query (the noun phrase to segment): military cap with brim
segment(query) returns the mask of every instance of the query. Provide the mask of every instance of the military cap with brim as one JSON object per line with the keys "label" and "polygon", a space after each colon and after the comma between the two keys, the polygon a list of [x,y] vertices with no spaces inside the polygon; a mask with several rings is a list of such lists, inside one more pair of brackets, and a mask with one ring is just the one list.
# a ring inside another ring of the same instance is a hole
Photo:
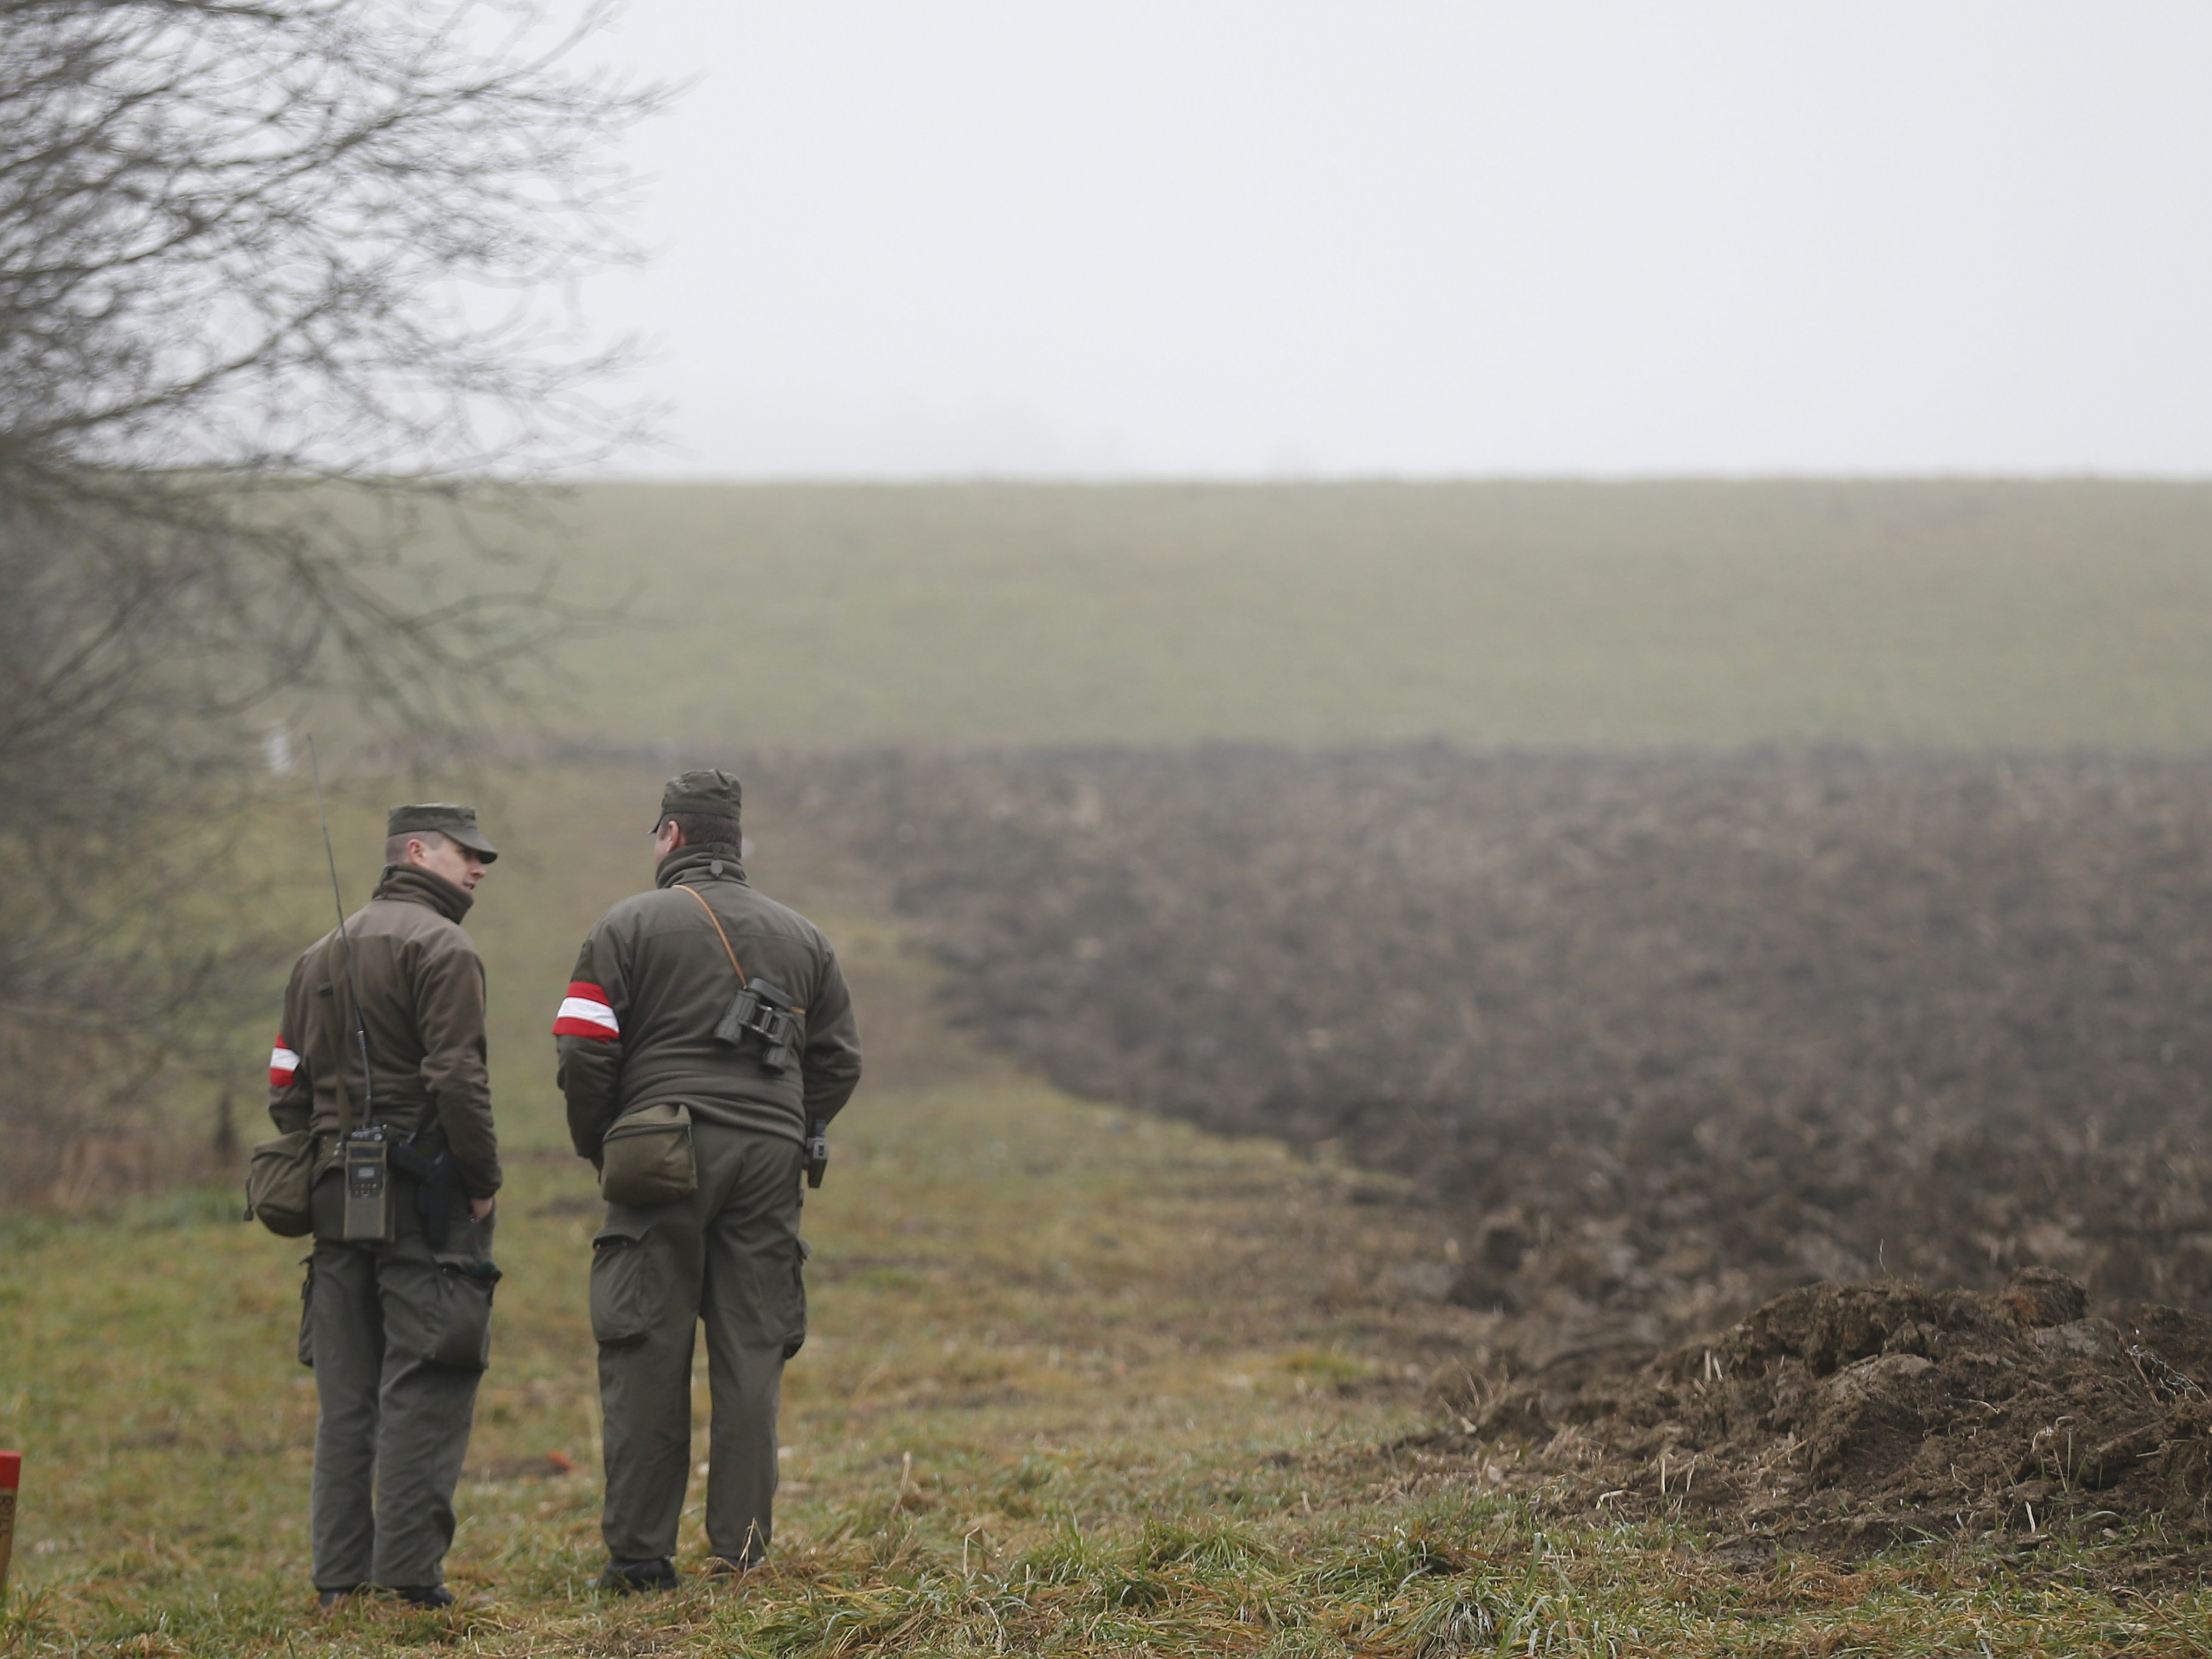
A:
{"label": "military cap with brim", "polygon": [[715,769],[690,769],[669,781],[665,786],[654,828],[657,831],[672,814],[692,814],[736,819],[741,813],[741,788],[736,777]]}
{"label": "military cap with brim", "polygon": [[451,803],[428,803],[398,806],[391,810],[387,821],[387,836],[436,832],[479,854],[487,864],[496,860],[497,849],[481,831],[474,807]]}

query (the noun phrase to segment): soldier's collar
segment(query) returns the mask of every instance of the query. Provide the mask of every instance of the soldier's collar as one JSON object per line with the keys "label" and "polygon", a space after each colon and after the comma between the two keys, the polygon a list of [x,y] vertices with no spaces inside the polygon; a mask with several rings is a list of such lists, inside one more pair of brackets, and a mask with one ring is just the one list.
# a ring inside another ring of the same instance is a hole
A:
{"label": "soldier's collar", "polygon": [[656,871],[656,887],[667,888],[687,881],[723,879],[750,884],[737,848],[725,843],[707,842],[678,849],[661,862]]}
{"label": "soldier's collar", "polygon": [[412,865],[386,866],[372,897],[413,902],[426,905],[458,925],[472,906],[474,896],[434,872]]}

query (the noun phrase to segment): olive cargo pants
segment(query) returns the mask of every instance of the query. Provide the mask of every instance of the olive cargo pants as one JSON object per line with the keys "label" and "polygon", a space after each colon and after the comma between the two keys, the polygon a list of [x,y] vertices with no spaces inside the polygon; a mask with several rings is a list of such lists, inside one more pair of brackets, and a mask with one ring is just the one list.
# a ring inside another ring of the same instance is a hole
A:
{"label": "olive cargo pants", "polygon": [[805,1313],[799,1228],[803,1147],[778,1135],[695,1121],[692,1135],[700,1187],[690,1198],[653,1206],[611,1206],[594,1246],[590,1295],[603,1406],[606,1490],[602,1530],[612,1561],[639,1562],[673,1557],[690,1462],[691,1375],[696,1326],[706,1325],[712,1413],[705,1527],[713,1553],[747,1564],[763,1557],[772,1535],[772,1504],[778,1478],[776,1425],[782,1366],[805,1339]]}
{"label": "olive cargo pants", "polygon": [[398,1184],[396,1237],[391,1244],[342,1243],[343,1182],[333,1170],[319,1180],[313,1194],[316,1239],[305,1296],[300,1357],[314,1367],[319,1403],[312,1497],[314,1583],[321,1589],[439,1584],[455,1523],[453,1497],[465,1460],[477,1385],[488,1358],[494,1271],[489,1264],[494,1221],[453,1218],[446,1249],[433,1253],[423,1236],[410,1184]]}

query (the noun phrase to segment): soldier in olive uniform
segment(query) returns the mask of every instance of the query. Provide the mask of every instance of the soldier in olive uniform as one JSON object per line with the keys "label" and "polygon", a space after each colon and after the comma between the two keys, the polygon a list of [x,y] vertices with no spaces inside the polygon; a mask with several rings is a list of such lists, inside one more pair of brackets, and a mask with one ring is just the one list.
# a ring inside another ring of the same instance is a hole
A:
{"label": "soldier in olive uniform", "polygon": [[[679,1102],[689,1109],[698,1186],[690,1197],[641,1206],[611,1203],[594,1246],[590,1297],[603,1399],[606,1486],[602,1528],[611,1562],[601,1583],[617,1591],[672,1587],[678,1522],[690,1467],[691,1366],[696,1326],[705,1322],[713,1412],[705,1523],[716,1571],[744,1571],[760,1561],[770,1543],[777,1467],[776,1420],[782,1369],[806,1334],[799,1228],[804,1145],[811,1124],[832,1118],[856,1087],[861,1063],[849,994],[828,941],[807,920],[754,890],[740,862],[739,783],[726,773],[689,771],[666,785],[654,826],[656,889],[621,901],[595,927],[581,950],[555,1027],[571,1136],[578,1153],[599,1164],[608,1129],[637,1109]],[[740,989],[768,984],[787,996],[795,1024],[787,1048],[734,1035],[726,1021]]]}
{"label": "soldier in olive uniform", "polygon": [[[302,955],[291,975],[272,1064],[270,1114],[281,1133],[313,1128],[320,1164],[313,1191],[313,1237],[300,1341],[301,1359],[314,1368],[319,1404],[312,1498],[314,1577],[325,1607],[372,1585],[427,1607],[451,1604],[441,1568],[456,1524],[452,1501],[465,1456],[477,1385],[489,1355],[494,1196],[501,1177],[487,1077],[483,961],[461,922],[485,868],[497,855],[470,807],[436,804],[398,807],[389,814],[385,870],[369,902]],[[384,1239],[346,1239],[343,1135],[371,1120],[371,1105],[393,1149],[390,1227]],[[357,987],[371,1075],[364,1079],[352,998]]]}

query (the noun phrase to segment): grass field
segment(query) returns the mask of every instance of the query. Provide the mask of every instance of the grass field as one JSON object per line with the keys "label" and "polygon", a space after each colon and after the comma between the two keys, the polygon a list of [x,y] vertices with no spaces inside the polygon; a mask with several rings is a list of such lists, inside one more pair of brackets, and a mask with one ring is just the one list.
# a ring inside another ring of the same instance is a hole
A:
{"label": "grass field", "polygon": [[[534,830],[516,817],[482,914],[508,918],[495,957],[495,1079],[518,1156],[502,1207],[495,1362],[481,1398],[452,1571],[463,1604],[444,1616],[365,1608],[320,1621],[307,1589],[305,1511],[314,1395],[290,1355],[301,1248],[235,1222],[228,1192],[152,1200],[114,1222],[9,1223],[0,1258],[0,1441],[28,1454],[15,1589],[0,1626],[0,1653],[208,1656],[441,1650],[471,1654],[919,1654],[1977,1653],[2197,1652],[2212,1635],[2212,1593],[2131,1588],[2130,1559],[2051,1538],[2001,1556],[1934,1545],[1844,1569],[1791,1556],[1751,1567],[1684,1526],[1573,1524],[1499,1492],[1484,1468],[1390,1448],[1430,1419],[1423,1381],[1479,1317],[1431,1299],[1451,1249],[1444,1218],[1380,1178],[1072,1100],[979,1055],[937,1024],[926,969],[904,951],[866,873],[782,835],[765,805],[757,829],[761,878],[820,915],[845,952],[866,1023],[872,1073],[841,1129],[830,1183],[811,1200],[812,1334],[787,1382],[781,1545],[772,1568],[735,1590],[696,1585],[667,1601],[600,1601],[584,1583],[597,1564],[596,1425],[584,1282],[594,1208],[584,1167],[550,1150],[555,1124],[538,1007],[537,933],[551,947],[597,883],[642,862],[631,774],[566,775],[574,791]],[[694,1510],[683,1534],[687,1565],[702,1549]]]}
{"label": "grass field", "polygon": [[1097,742],[1180,744],[1221,738],[1309,744],[1442,738],[1463,744],[1626,749],[1845,741],[1881,747],[2201,749],[2212,733],[2212,484],[1923,482],[878,487],[595,484],[560,501],[528,544],[565,559],[567,592],[587,605],[631,594],[635,631],[566,653],[572,685],[539,707],[556,736],[750,749]]}
{"label": "grass field", "polygon": [[[514,1176],[502,1205],[497,1345],[461,1498],[454,1613],[311,1615],[304,1530],[313,1391],[290,1358],[300,1248],[237,1224],[230,1193],[177,1192],[105,1220],[0,1219],[0,1443],[27,1452],[21,1531],[0,1654],[592,1653],[1540,1654],[2176,1654],[2212,1651],[2212,1592],[2144,1562],[2154,1539],[1924,1545],[1846,1568],[1787,1554],[1767,1564],[1680,1523],[1589,1524],[1401,1443],[1434,1418],[1423,1379],[1468,1340],[1472,1315],[1435,1300],[1455,1249],[1450,1218],[1382,1179],[1073,1100],[945,1035],[883,884],[780,809],[775,765],[749,774],[754,877],[825,924],[854,975],[872,1067],[811,1213],[813,1334],[788,1382],[782,1540],[772,1570],[741,1587],[644,1603],[596,1601],[596,1428],[584,1279],[593,1213],[585,1168],[567,1157],[545,1029],[582,933],[609,901],[650,879],[646,829],[665,772],[763,750],[1251,738],[1304,745],[1439,736],[1467,745],[1649,749],[1844,740],[1881,746],[2202,750],[2212,732],[2212,486],[1913,484],[781,488],[594,485],[561,506],[573,598],[633,597],[634,629],[570,650],[539,713],[554,738],[667,753],[666,765],[548,765],[462,784],[506,850],[470,921],[489,963],[493,1078]],[[329,924],[310,799],[297,780],[246,834],[262,920],[306,941]],[[340,788],[334,823],[349,901],[374,872],[384,787]],[[246,1134],[258,1133],[259,1028],[238,1039]]]}

